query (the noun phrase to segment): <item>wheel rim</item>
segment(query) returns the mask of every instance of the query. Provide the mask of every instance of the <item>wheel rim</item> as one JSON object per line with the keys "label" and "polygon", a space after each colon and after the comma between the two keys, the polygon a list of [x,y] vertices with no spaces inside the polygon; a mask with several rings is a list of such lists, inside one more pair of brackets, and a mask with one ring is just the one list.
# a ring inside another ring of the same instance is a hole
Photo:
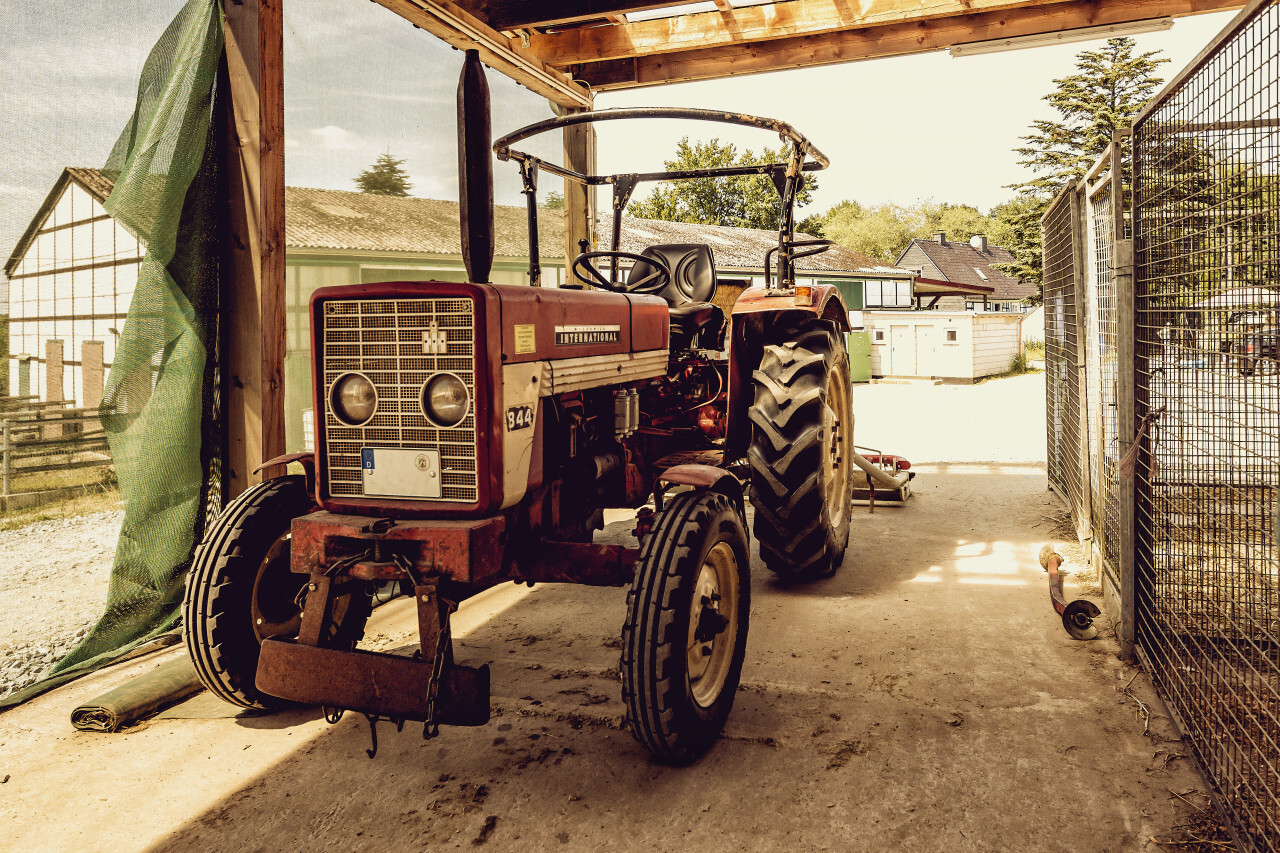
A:
{"label": "wheel rim", "polygon": [[825,439],[826,476],[824,486],[824,501],[830,526],[837,529],[843,523],[844,514],[849,510],[848,492],[852,449],[848,437],[848,426],[843,415],[850,410],[850,385],[847,376],[841,371],[832,371],[828,376],[828,385],[823,418],[823,435]]}
{"label": "wheel rim", "polygon": [[718,542],[708,553],[693,587],[687,643],[687,672],[691,696],[698,707],[707,708],[715,702],[723,690],[732,666],[737,638],[737,617],[739,597],[738,560],[733,548],[726,542]]}
{"label": "wheel rim", "polygon": [[306,582],[305,578],[290,571],[290,555],[291,533],[285,532],[269,548],[260,565],[254,581],[251,603],[251,613],[255,633],[259,641],[274,636],[296,636],[301,626],[301,610],[297,600],[299,593]]}

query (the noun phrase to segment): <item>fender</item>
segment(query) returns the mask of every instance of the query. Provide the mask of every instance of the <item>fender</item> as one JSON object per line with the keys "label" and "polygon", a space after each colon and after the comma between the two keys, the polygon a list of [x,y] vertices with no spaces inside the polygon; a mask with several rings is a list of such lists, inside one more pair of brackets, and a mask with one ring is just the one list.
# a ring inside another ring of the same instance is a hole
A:
{"label": "fender", "polygon": [[661,511],[663,495],[670,485],[688,485],[695,488],[721,492],[732,500],[745,528],[746,519],[743,493],[745,485],[735,475],[721,468],[703,464],[680,464],[667,469],[657,477],[653,491],[656,511]]}
{"label": "fender", "polygon": [[813,305],[796,305],[794,291],[767,290],[762,287],[752,287],[743,292],[732,308],[727,417],[726,458],[738,458],[746,454],[751,429],[748,415],[753,396],[752,374],[762,357],[763,341],[767,331],[777,324],[806,317],[831,320],[842,333],[851,331],[846,307],[838,290],[833,285],[815,284],[811,289]]}

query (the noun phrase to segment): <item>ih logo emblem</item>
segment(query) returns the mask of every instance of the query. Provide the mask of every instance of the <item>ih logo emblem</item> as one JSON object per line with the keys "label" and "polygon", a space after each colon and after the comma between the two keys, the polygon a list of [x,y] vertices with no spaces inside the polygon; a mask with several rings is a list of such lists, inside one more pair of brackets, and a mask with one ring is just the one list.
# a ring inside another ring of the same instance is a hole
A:
{"label": "ih logo emblem", "polygon": [[446,331],[438,327],[436,321],[432,321],[427,330],[422,333],[423,354],[432,355],[447,355],[448,340]]}

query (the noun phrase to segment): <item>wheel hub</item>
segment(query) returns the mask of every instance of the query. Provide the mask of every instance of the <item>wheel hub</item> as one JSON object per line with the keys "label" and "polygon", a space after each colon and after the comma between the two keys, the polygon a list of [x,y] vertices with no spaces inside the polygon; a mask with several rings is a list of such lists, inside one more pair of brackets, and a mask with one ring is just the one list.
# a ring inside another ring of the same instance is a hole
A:
{"label": "wheel hub", "polygon": [[826,453],[827,467],[824,485],[825,503],[831,527],[839,527],[843,522],[844,514],[848,511],[847,500],[852,448],[848,439],[848,427],[842,413],[849,411],[848,397],[849,393],[848,378],[837,372],[829,373],[822,434],[826,441]]}
{"label": "wheel hub", "polygon": [[688,680],[693,699],[700,707],[708,707],[716,701],[723,689],[731,667],[737,635],[738,582],[736,554],[726,542],[719,542],[712,548],[698,574],[692,594],[686,655]]}

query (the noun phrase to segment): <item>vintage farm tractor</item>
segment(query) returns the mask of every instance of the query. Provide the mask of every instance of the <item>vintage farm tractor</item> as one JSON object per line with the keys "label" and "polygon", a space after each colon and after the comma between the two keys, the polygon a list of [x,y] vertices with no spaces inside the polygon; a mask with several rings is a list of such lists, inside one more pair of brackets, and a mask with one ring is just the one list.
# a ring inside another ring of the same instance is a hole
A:
{"label": "vintage farm tractor", "polygon": [[[627,720],[636,738],[662,761],[692,761],[717,739],[733,703],[743,663],[750,606],[746,500],[755,508],[754,531],[765,567],[790,582],[825,578],[841,566],[849,536],[853,454],[846,310],[833,287],[796,285],[794,261],[828,244],[793,236],[793,207],[806,172],[827,167],[827,158],[787,123],[751,116],[690,109],[620,110],[572,114],[531,125],[493,144],[498,159],[519,164],[529,202],[532,286],[486,284],[493,251],[487,89],[472,56],[460,86],[464,248],[471,282],[401,282],[322,288],[311,299],[316,425],[315,452],[272,460],[300,462],[307,473],[268,480],[237,497],[210,530],[195,557],[184,606],[186,643],[201,679],[214,694],[246,708],[268,710],[296,702],[323,705],[330,720],[347,708],[377,719],[423,721],[426,735],[442,724],[480,725],[489,718],[489,669],[455,663],[448,620],[460,600],[499,583],[562,582],[629,587],[620,669]],[[766,284],[744,291],[727,313],[717,304],[715,255],[709,245],[655,245],[635,254],[619,251],[622,213],[637,182],[766,174],[782,200],[778,244],[765,256]],[[655,118],[724,122],[769,130],[785,141],[786,160],[757,166],[600,176],[546,163],[512,147],[533,135],[582,123]],[[574,276],[597,289],[539,287],[536,187],[539,172],[613,189],[612,239],[608,251],[584,251],[571,264]],[[416,601],[421,646],[410,658],[358,649],[374,588],[393,581]],[[592,543],[606,508],[636,508],[638,547]]]}

